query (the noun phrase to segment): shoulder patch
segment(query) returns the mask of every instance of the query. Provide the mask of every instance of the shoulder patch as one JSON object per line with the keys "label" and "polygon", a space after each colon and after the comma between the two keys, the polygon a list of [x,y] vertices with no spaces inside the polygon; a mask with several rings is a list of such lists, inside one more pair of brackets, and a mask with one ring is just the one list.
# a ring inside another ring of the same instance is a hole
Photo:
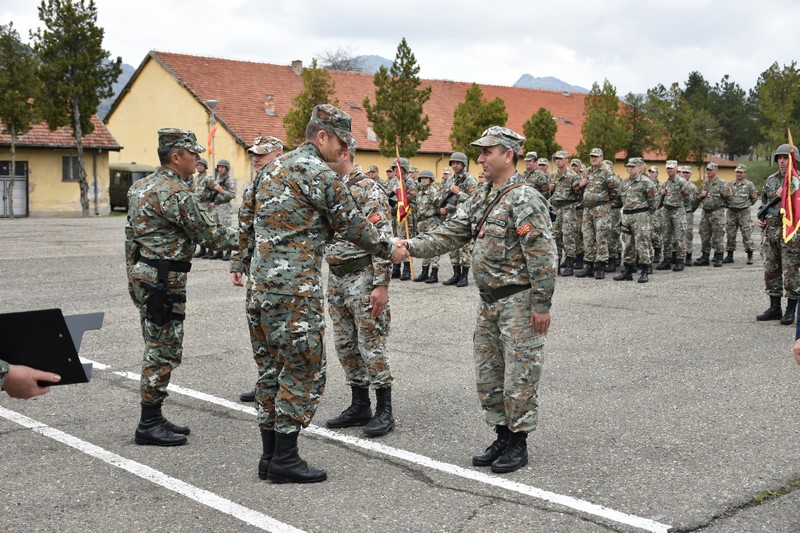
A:
{"label": "shoulder patch", "polygon": [[375,224],[382,220],[380,213],[374,213],[368,217],[369,222],[373,224]]}
{"label": "shoulder patch", "polygon": [[520,236],[524,236],[532,231],[532,227],[531,224],[526,224],[516,229],[516,233]]}
{"label": "shoulder patch", "polygon": [[476,188],[472,187],[468,189],[469,194],[470,193],[473,193],[475,189]]}

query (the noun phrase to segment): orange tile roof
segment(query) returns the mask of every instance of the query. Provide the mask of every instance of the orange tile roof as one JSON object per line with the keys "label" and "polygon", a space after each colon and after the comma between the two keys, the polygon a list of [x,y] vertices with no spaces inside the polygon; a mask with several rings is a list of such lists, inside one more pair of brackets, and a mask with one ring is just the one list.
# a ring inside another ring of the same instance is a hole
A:
{"label": "orange tile roof", "polygon": [[[47,127],[46,123],[42,122],[34,125],[26,134],[17,138],[17,147],[68,148],[75,148],[76,144],[71,127],[62,127],[52,131]],[[83,136],[83,146],[87,149],[103,149],[113,151],[118,151],[122,148],[110,133],[106,126],[97,116],[93,115],[91,121],[94,126],[93,132]],[[11,146],[11,134],[0,133],[0,142],[0,146]],[[0,132],[5,128],[0,121]]]}

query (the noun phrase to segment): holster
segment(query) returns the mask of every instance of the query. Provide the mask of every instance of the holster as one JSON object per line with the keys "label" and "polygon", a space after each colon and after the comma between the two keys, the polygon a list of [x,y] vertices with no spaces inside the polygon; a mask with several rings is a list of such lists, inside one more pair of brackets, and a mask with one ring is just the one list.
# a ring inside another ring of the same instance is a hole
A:
{"label": "holster", "polygon": [[186,299],[185,295],[177,294],[169,292],[168,279],[171,263],[176,263],[168,260],[158,259],[160,260],[148,260],[147,264],[157,263],[157,276],[155,284],[145,280],[140,280],[141,286],[151,295],[146,304],[147,312],[147,320],[156,325],[163,326],[171,320],[183,321],[186,315],[175,313],[172,310],[175,303],[185,303]]}

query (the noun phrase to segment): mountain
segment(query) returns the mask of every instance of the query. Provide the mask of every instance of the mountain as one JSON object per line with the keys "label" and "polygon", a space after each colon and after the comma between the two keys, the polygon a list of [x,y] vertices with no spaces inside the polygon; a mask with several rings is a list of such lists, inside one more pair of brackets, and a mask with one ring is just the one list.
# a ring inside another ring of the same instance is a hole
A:
{"label": "mountain", "polygon": [[361,55],[354,58],[360,61],[363,68],[363,72],[375,74],[379,70],[380,66],[384,66],[388,69],[392,67],[393,61],[377,55]]}
{"label": "mountain", "polygon": [[98,107],[97,114],[100,119],[103,120],[110,109],[111,106],[121,91],[135,72],[136,68],[130,65],[122,63],[121,67],[122,71],[117,81],[113,85],[114,94],[112,97],[102,100],[101,101]]}
{"label": "mountain", "polygon": [[529,74],[524,74],[514,83],[514,87],[539,89],[566,92],[587,93],[590,91],[582,87],[571,85],[563,81],[551,76],[543,77],[535,77]]}

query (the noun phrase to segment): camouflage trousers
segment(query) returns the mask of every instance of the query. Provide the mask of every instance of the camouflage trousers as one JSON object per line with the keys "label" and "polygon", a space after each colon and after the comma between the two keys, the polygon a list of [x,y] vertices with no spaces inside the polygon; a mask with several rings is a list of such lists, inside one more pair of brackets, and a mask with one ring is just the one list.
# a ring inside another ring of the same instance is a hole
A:
{"label": "camouflage trousers", "polygon": [[611,235],[611,212],[612,208],[610,203],[605,203],[589,208],[585,208],[584,211],[581,224],[583,237],[585,259],[590,262],[599,261],[607,263],[609,258],[609,242]]}
{"label": "camouflage trousers", "polygon": [[651,264],[652,252],[652,248],[650,238],[651,233],[650,222],[650,215],[647,211],[633,214],[622,214],[622,225],[621,230],[624,249],[624,264],[629,265],[633,265],[640,264],[647,265]]}
{"label": "camouflage trousers", "polygon": [[611,232],[608,245],[609,249],[609,256],[619,259],[621,256],[621,208],[612,207],[610,216]]}
{"label": "camouflage trousers", "polygon": [[391,316],[389,304],[377,319],[371,316],[370,295],[373,289],[374,272],[371,265],[363,269],[340,276],[329,273],[327,294],[328,310],[332,322],[335,339],[336,353],[345,373],[348,386],[362,388],[372,387],[373,389],[390,387],[393,381],[386,346],[390,326]]}
{"label": "camouflage trousers", "polygon": [[265,363],[265,358],[267,357],[268,349],[265,328],[262,327],[261,320],[262,316],[260,299],[257,297],[259,292],[264,292],[264,286],[257,286],[253,283],[252,279],[248,278],[246,285],[245,312],[250,340],[254,358],[257,368],[262,368]]}
{"label": "camouflage trousers", "polygon": [[537,333],[529,324],[532,306],[532,291],[528,290],[502,299],[492,304],[481,301],[478,312],[474,341],[474,363],[478,396],[487,423],[493,426],[506,425],[514,432],[531,432],[536,428],[538,420],[538,387],[544,360],[544,347],[546,335]]}
{"label": "camouflage trousers", "polygon": [[576,210],[575,204],[569,204],[558,208],[556,220],[554,224],[554,231],[557,245],[561,251],[561,255],[568,257],[575,258],[578,253],[583,253],[583,245],[580,227],[582,222],[583,210]]}
{"label": "camouflage trousers", "polygon": [[781,218],[774,217],[768,220],[768,226],[762,230],[762,246],[761,250],[764,263],[764,276],[766,292],[769,296],[781,297],[785,294],[788,298],[800,298],[800,240],[796,237],[785,244],[782,234]]}
{"label": "camouflage trousers", "polygon": [[216,204],[213,211],[214,218],[216,222],[220,225],[228,227],[231,226],[232,216],[232,208],[231,203],[227,202],[222,204]]}
{"label": "camouflage trousers", "polygon": [[[140,385],[141,402],[149,404],[160,404],[168,395],[167,388],[170,381],[172,371],[179,367],[182,361],[183,351],[182,347],[184,332],[183,320],[173,319],[162,325],[157,325],[148,320],[146,304],[152,294],[140,286],[139,280],[146,280],[155,284],[157,270],[142,263],[136,263],[130,271],[133,282],[130,286],[130,295],[140,314],[141,329],[144,342],[144,349]],[[169,292],[185,296],[187,273],[169,272]],[[175,303],[172,310],[174,314],[185,315],[185,303]]]}
{"label": "camouflage trousers", "polygon": [[261,325],[266,343],[266,352],[263,358],[257,358],[259,374],[256,390],[257,410],[259,425],[262,429],[274,429],[281,433],[292,433],[310,425],[324,391],[326,380],[326,358],[323,341],[324,333],[323,298],[310,297],[301,298],[295,295],[286,295],[257,290],[253,293],[261,308]]}
{"label": "camouflage trousers", "polygon": [[664,207],[663,212],[663,250],[664,258],[669,258],[672,253],[676,253],[678,259],[683,261],[687,252],[686,241],[686,221],[685,210],[681,207],[674,208]]}
{"label": "camouflage trousers", "polygon": [[663,241],[664,207],[656,209],[651,215],[651,244],[653,248],[661,249],[665,247]]}
{"label": "camouflage trousers", "polygon": [[686,243],[687,253],[692,253],[693,242],[694,228],[694,211],[686,211]]}
{"label": "camouflage trousers", "polygon": [[471,264],[471,245],[469,244],[448,253],[452,266],[462,266],[469,267]]}
{"label": "camouflage trousers", "polygon": [[699,227],[699,232],[701,239],[701,250],[703,254],[710,254],[712,249],[716,253],[721,253],[725,252],[724,245],[725,219],[725,209],[718,209],[710,213],[704,210],[701,219]]}
{"label": "camouflage trousers", "polygon": [[754,243],[753,234],[754,226],[749,207],[737,212],[730,209],[728,211],[727,225],[726,229],[727,235],[727,251],[736,251],[736,238],[737,230],[741,230],[743,244],[746,251],[754,251]]}
{"label": "camouflage trousers", "polygon": [[[418,233],[425,233],[433,230],[441,224],[441,220],[438,216],[424,219],[420,219],[417,225]],[[435,268],[439,268],[439,255],[432,258],[424,258],[421,265]]]}

